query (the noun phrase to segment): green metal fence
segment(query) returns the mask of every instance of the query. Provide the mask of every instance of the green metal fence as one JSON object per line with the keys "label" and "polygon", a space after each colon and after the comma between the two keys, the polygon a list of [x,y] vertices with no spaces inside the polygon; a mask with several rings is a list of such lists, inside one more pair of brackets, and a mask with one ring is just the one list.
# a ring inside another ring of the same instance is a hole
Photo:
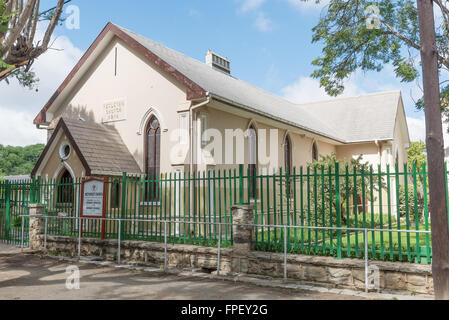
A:
{"label": "green metal fence", "polygon": [[[400,233],[399,230],[430,231],[427,171],[425,165],[421,168],[395,167],[378,168],[359,166],[341,166],[337,164],[330,167],[319,167],[315,166],[270,172],[260,170],[257,174],[241,167],[237,169],[190,173],[177,173],[163,174],[156,179],[125,175],[106,179],[106,206],[107,218],[169,220],[168,237],[170,242],[175,243],[215,246],[220,237],[224,246],[232,246],[231,206],[235,204],[253,204],[256,228],[254,241],[256,250],[267,251],[283,251],[286,242],[288,252],[315,255],[363,258],[365,250],[364,232],[348,231],[343,228],[369,228],[377,231],[370,231],[367,241],[370,259],[431,263],[432,253],[431,238],[429,234],[411,233]],[[81,180],[49,181],[36,180],[31,183],[14,184],[0,183],[0,238],[17,240],[19,233],[17,217],[28,212],[28,205],[31,200],[44,204],[47,219],[47,232],[51,235],[78,236],[80,226],[76,219],[60,219],[56,217],[78,217],[80,212],[81,192]],[[91,220],[83,222],[83,237],[100,237],[103,229],[106,239],[117,239],[119,233],[122,240],[164,241],[164,226],[162,222],[133,221],[122,221],[120,231],[117,221],[100,221]],[[338,227],[342,230],[312,229],[289,229],[285,240],[284,228],[272,226]],[[220,233],[217,223],[224,223]]]}
{"label": "green metal fence", "polygon": [[21,244],[23,235],[24,244],[28,244],[29,226],[29,219],[25,217],[29,214],[29,210],[31,183],[30,181],[19,181],[12,183],[4,182],[0,182],[0,242],[17,245]]}
{"label": "green metal fence", "polygon": [[[417,233],[401,233],[393,230],[430,230],[430,224],[428,208],[428,190],[427,172],[425,165],[419,173],[414,165],[410,172],[406,165],[401,170],[397,165],[393,170],[388,166],[384,172],[380,168],[348,166],[342,167],[338,165],[330,167],[313,167],[296,169],[271,175],[259,175],[255,180],[259,185],[259,192],[254,202],[257,224],[273,224],[315,227],[366,228],[380,231],[370,231],[368,239],[369,255],[372,259],[396,261],[405,261],[423,263],[431,263],[432,252],[430,235]],[[290,229],[287,236],[288,252],[320,255],[331,255],[339,258],[348,257],[363,258],[365,245],[364,232],[343,230],[331,231],[323,229]],[[256,249],[267,251],[281,251],[284,245],[284,233],[282,228],[268,228],[261,226],[256,233]]]}

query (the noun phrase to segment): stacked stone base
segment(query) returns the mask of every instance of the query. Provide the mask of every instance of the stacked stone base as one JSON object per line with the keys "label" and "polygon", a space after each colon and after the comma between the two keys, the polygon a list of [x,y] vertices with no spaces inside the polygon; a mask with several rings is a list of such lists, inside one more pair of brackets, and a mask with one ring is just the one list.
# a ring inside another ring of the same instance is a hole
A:
{"label": "stacked stone base", "polygon": [[[251,274],[279,278],[284,277],[284,255],[276,253],[257,252],[253,250],[254,229],[250,225],[253,220],[252,206],[240,205],[232,207],[234,222],[233,230],[234,240],[234,248],[223,248],[220,253],[220,271],[221,275],[230,274]],[[355,290],[365,290],[365,265],[363,260],[351,259],[344,259],[340,260],[329,257],[324,257],[297,255],[287,255],[287,267],[288,279],[317,283],[338,288],[343,288]],[[379,291],[396,291],[430,295],[434,294],[431,266],[401,263],[370,261],[370,266],[376,266],[380,274],[378,286]],[[185,245],[167,245],[167,263],[169,268],[188,269],[201,269],[209,271],[217,271],[218,259],[218,249],[214,248]],[[165,258],[165,251],[164,244],[147,242],[131,241],[122,241],[121,246],[121,262],[128,264],[163,267]],[[117,240],[82,239],[81,250],[81,255],[99,257],[104,260],[117,261],[118,244]],[[44,237],[41,233],[42,229],[42,217],[43,207],[39,205],[30,205],[30,246],[33,250],[44,251]],[[78,256],[78,239],[69,237],[47,236],[47,253],[74,257]]]}
{"label": "stacked stone base", "polygon": [[[206,271],[216,271],[218,264],[218,248],[203,247],[188,245],[167,245],[167,263],[169,268],[190,269],[202,269]],[[126,264],[148,266],[164,268],[164,244],[158,243],[135,241],[123,241],[121,244],[121,262]],[[81,256],[88,257],[96,257],[106,261],[117,261],[118,244],[117,240],[83,239],[81,245]],[[47,252],[52,255],[78,257],[78,238],[55,236],[47,236]],[[231,263],[232,249],[221,248],[220,269],[221,274],[227,274],[231,272]]]}
{"label": "stacked stone base", "polygon": [[[330,257],[320,257],[300,255],[288,255],[287,262],[288,280],[298,280],[342,289],[365,290],[365,266],[363,260],[351,259],[338,260]],[[433,295],[433,281],[430,266],[405,263],[371,261],[370,264],[378,267],[380,274],[380,291],[397,292],[405,292],[429,295]],[[282,278],[284,274],[284,254],[251,251],[246,258],[235,254],[231,248],[221,248],[220,271],[222,275],[243,273],[278,278]],[[167,245],[167,260],[169,268],[188,269],[201,269],[205,271],[217,271],[218,248],[214,248],[185,245]],[[163,269],[164,263],[164,244],[158,243],[131,241],[123,241],[121,245],[121,261],[126,264],[158,267]],[[113,240],[83,239],[81,247],[81,255],[99,257],[106,261],[117,261],[117,241]],[[47,249],[50,254],[63,256],[78,257],[78,243],[76,238],[53,236],[47,236]],[[40,243],[44,243],[41,235]]]}
{"label": "stacked stone base", "polygon": [[[339,260],[331,257],[325,257],[298,255],[287,255],[287,264],[288,278],[311,282],[337,288],[356,290],[365,290],[365,264],[363,260],[355,259],[343,259]],[[430,265],[422,265],[407,263],[374,261],[370,261],[370,266],[375,266],[378,268],[380,277],[379,282],[379,291],[387,291],[392,292],[396,291],[427,295],[433,295],[434,293],[432,273]],[[249,273],[274,277],[283,277],[284,273],[284,255],[276,253],[256,252],[251,252],[248,268]]]}

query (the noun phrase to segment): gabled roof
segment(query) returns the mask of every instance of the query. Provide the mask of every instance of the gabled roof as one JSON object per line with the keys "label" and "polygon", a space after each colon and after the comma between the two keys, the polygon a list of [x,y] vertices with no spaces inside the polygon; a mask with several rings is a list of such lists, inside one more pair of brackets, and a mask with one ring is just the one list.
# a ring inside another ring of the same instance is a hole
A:
{"label": "gabled roof", "polygon": [[340,140],[338,134],[325,124],[318,119],[310,115],[306,110],[298,109],[297,105],[271,93],[251,85],[243,81],[223,73],[212,68],[204,63],[173,50],[144,37],[126,29],[120,28],[124,32],[172,66],[177,70],[209,93],[213,95],[246,107],[250,111],[258,113],[309,131],[328,136],[335,139]]}
{"label": "gabled roof", "polygon": [[204,63],[184,55],[124,28],[109,23],[72,72],[35,120],[35,124],[45,123],[45,113],[69,83],[104,38],[110,33],[114,34],[140,53],[146,58],[157,65],[164,71],[170,74],[187,88],[187,100],[201,99],[208,95],[217,100],[240,107],[246,110],[334,140],[343,143],[392,139],[399,105],[400,93],[390,94],[369,95],[350,98],[338,99],[315,103],[295,104],[275,95],[253,86],[243,81],[213,69]]}
{"label": "gabled roof", "polygon": [[131,174],[140,174],[141,171],[134,158],[127,148],[116,129],[113,127],[92,122],[85,122],[77,119],[61,118],[49,142],[43,152],[32,173],[33,177],[36,173],[53,143],[56,143],[55,138],[60,130],[63,130],[84,166],[85,167],[87,176],[96,175],[120,175],[124,172]]}
{"label": "gabled roof", "polygon": [[341,98],[330,100],[301,104],[300,106],[307,109],[313,116],[318,118],[334,130],[338,132],[340,137],[349,142],[359,142],[381,140],[390,140],[394,138],[396,120],[401,107],[401,91],[390,91],[345,98]]}

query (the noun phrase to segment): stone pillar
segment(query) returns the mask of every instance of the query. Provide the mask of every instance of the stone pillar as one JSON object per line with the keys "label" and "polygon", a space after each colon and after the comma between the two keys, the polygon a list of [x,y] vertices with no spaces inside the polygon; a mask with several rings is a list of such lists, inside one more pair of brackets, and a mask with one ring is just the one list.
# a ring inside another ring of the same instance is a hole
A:
{"label": "stone pillar", "polygon": [[254,230],[254,226],[247,226],[247,224],[254,224],[254,207],[249,205],[234,205],[231,209],[233,220],[233,240],[234,244],[233,246],[232,261],[231,265],[233,273],[248,273],[248,261],[250,252],[253,248]]}
{"label": "stone pillar", "polygon": [[29,235],[29,244],[31,250],[42,251],[44,246],[43,241],[41,238],[42,233],[42,229],[44,225],[44,206],[41,204],[30,204],[29,207],[30,220]]}

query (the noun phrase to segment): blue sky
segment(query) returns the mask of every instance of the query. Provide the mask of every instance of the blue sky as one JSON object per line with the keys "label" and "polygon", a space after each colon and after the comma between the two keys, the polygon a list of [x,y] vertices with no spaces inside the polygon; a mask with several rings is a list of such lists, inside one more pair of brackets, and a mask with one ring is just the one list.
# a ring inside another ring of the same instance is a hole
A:
{"label": "blue sky", "polygon": [[[321,44],[312,44],[312,29],[319,20],[321,8],[312,2],[305,3],[300,0],[191,0],[187,1],[175,0],[155,1],[129,0],[125,1],[103,0],[75,0],[71,3],[80,8],[80,30],[68,30],[64,25],[57,28],[53,47],[64,51],[53,50],[36,62],[35,69],[40,79],[39,92],[29,92],[13,84],[9,86],[0,83],[0,91],[11,97],[19,92],[19,98],[0,101],[0,112],[11,117],[10,127],[0,129],[0,144],[22,145],[44,141],[44,134],[36,131],[32,124],[25,124],[35,116],[81,56],[109,21],[113,22],[143,35],[151,39],[199,60],[204,61],[206,50],[211,49],[230,58],[233,75],[254,85],[294,101],[301,102],[326,99],[326,95],[310,75],[314,69],[310,62],[321,54]],[[387,66],[381,73],[358,73],[348,80],[345,95],[352,95],[398,89],[402,90],[412,137],[422,137],[424,132],[423,114],[415,111],[411,95],[416,99],[421,96],[416,84],[401,84],[394,76],[391,66]],[[15,130],[26,125],[27,131],[11,135],[11,130]],[[51,6],[55,0],[42,0],[42,8]]]}
{"label": "blue sky", "polygon": [[175,0],[152,0],[148,1],[136,0],[124,1],[92,0],[75,0],[81,9],[82,21],[80,30],[69,30],[62,28],[58,33],[68,36],[74,44],[85,51],[109,20],[143,35],[155,41],[202,61],[206,52],[209,48],[228,57],[231,61],[234,75],[253,84],[276,93],[302,75],[308,76],[313,70],[310,62],[320,54],[320,46],[311,44],[311,28],[317,23],[320,11],[316,9],[302,11],[287,0],[270,0],[266,1],[254,0],[247,1],[227,0],[218,1],[192,0],[187,1]]}

